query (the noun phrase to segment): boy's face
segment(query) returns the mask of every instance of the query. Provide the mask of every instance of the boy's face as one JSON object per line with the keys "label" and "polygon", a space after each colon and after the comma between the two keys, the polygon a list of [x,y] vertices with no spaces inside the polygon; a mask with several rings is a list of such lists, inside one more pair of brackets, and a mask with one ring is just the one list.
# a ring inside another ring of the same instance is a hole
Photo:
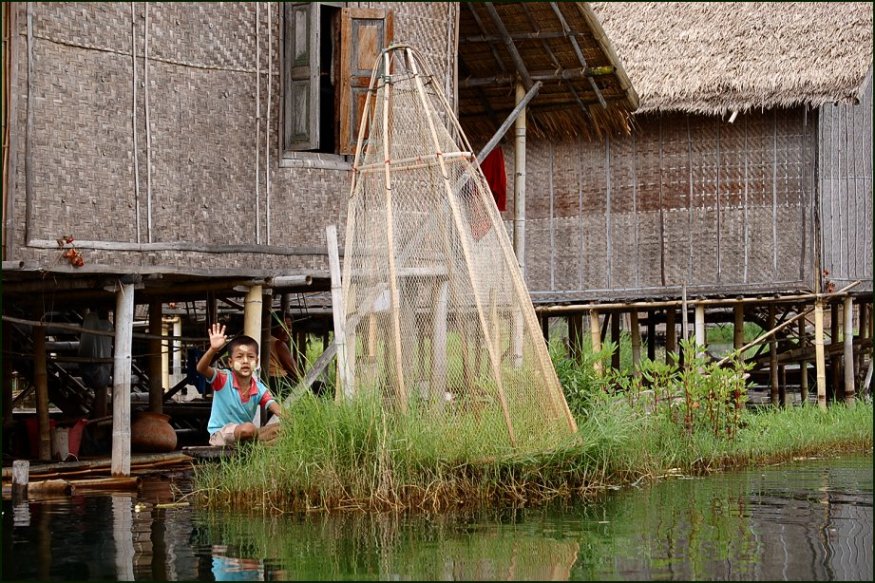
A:
{"label": "boy's face", "polygon": [[238,376],[245,378],[251,377],[258,363],[258,355],[255,347],[246,345],[240,345],[235,347],[230,357],[231,361],[232,369]]}

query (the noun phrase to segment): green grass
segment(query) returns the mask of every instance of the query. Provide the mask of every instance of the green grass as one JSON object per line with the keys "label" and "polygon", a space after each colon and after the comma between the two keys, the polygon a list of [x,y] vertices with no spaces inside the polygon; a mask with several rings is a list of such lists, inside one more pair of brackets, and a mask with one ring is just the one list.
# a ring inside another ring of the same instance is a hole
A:
{"label": "green grass", "polygon": [[[695,473],[784,460],[798,456],[821,455],[851,451],[872,451],[872,401],[860,399],[854,408],[834,403],[826,411],[810,405],[781,409],[745,410],[744,365],[721,368],[696,355],[693,343],[682,342],[687,368],[645,359],[640,365],[641,374],[633,374],[630,360],[621,371],[608,370],[613,344],[608,342],[597,355],[585,349],[579,361],[568,358],[560,341],[550,345],[551,357],[579,432],[570,435],[561,425],[547,426],[535,416],[515,418],[516,447],[510,445],[506,423],[498,411],[444,407],[439,415],[425,403],[411,402],[406,412],[392,411],[374,391],[362,390],[356,399],[338,403],[306,394],[287,410],[278,439],[269,446],[260,443],[244,447],[235,456],[219,463],[197,466],[195,495],[206,504],[284,511],[323,509],[392,510],[415,508],[433,510],[475,506],[533,504],[557,497],[591,492],[678,472]],[[606,374],[595,374],[595,362],[602,362]],[[315,361],[320,345],[307,356]],[[528,377],[520,382],[538,382]]]}

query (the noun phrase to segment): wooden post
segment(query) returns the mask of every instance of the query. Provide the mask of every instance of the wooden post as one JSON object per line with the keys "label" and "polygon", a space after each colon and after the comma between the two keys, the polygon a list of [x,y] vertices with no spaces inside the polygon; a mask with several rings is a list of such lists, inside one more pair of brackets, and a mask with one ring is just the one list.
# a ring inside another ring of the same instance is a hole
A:
{"label": "wooden post", "polygon": [[[639,374],[641,351],[641,343],[639,319],[639,314],[637,310],[632,310],[630,313],[630,327],[631,339],[632,361],[633,369],[636,375]],[[652,319],[648,317],[648,321],[652,321]]]}
{"label": "wooden post", "polygon": [[[647,309],[647,358],[652,361],[655,361],[656,357],[656,311],[652,309]],[[635,313],[637,317],[637,311]]]}
{"label": "wooden post", "polygon": [[163,398],[164,392],[162,358],[162,341],[160,337],[162,330],[162,304],[160,300],[153,300],[149,305],[149,334],[154,337],[148,340],[148,346],[149,354],[148,358],[150,386],[149,397],[149,410],[158,413],[163,413]]}
{"label": "wooden post", "polygon": [[615,349],[611,356],[611,366],[613,370],[620,370],[620,346],[621,342],[620,338],[621,330],[620,324],[621,312],[614,312],[610,314],[611,322],[611,339],[615,345]]}
{"label": "wooden post", "polygon": [[34,380],[36,388],[39,435],[39,456],[41,460],[51,460],[51,432],[49,414],[48,410],[49,405],[47,375],[46,330],[44,326],[35,326],[33,330],[34,338]]}
{"label": "wooden post", "polygon": [[[525,106],[520,112],[515,121],[514,164],[514,209],[513,232],[513,246],[524,282],[526,275],[525,246],[526,240],[525,233],[526,211],[526,136],[527,130],[526,121],[527,114]],[[519,105],[525,97],[526,93],[525,86],[520,82],[516,83],[516,104]]]}
{"label": "wooden post", "polygon": [[14,460],[12,470],[12,495],[14,502],[26,499],[29,479],[29,460]]}
{"label": "wooden post", "polygon": [[568,329],[568,342],[569,356],[578,362],[581,361],[583,350],[583,314],[569,314],[566,318]]}
{"label": "wooden post", "polygon": [[826,380],[825,365],[824,342],[823,303],[821,298],[815,299],[815,360],[818,404],[820,408],[826,409]]}
{"label": "wooden post", "polygon": [[[12,359],[7,355],[3,355],[2,360],[2,384],[3,388],[2,397],[2,406],[4,426],[8,426],[12,419],[13,379],[13,374]],[[4,347],[10,347],[12,343],[12,324],[4,320],[2,323],[2,337]]]}
{"label": "wooden post", "polygon": [[706,345],[705,320],[705,304],[697,303],[694,308],[695,330],[695,339],[697,347],[696,354],[700,357],[704,356]]}
{"label": "wooden post", "polygon": [[349,372],[349,357],[347,353],[345,325],[345,312],[343,301],[340,264],[336,230],[336,225],[327,225],[326,233],[331,283],[332,312],[334,328],[334,340],[337,347],[337,380],[339,385],[335,398],[340,399],[341,394],[347,398],[351,398],[354,392]]}
{"label": "wooden post", "polygon": [[785,408],[787,404],[786,399],[786,389],[787,381],[786,366],[782,364],[778,364],[778,376],[779,380],[778,389],[778,393],[779,403],[782,408]]}
{"label": "wooden post", "polygon": [[688,305],[686,285],[684,285],[682,291],[682,340],[686,340],[689,338],[688,321]]}
{"label": "wooden post", "polygon": [[[244,328],[243,333],[255,340],[258,345],[259,365],[261,367],[265,366],[260,355],[263,344],[261,336],[262,326],[262,322],[263,290],[261,285],[251,285],[248,290],[244,300]],[[257,408],[253,423],[260,428],[261,422],[260,408]]]}
{"label": "wooden post", "polygon": [[851,407],[855,406],[855,387],[853,353],[853,298],[849,295],[843,299],[844,316],[843,314],[844,334],[844,400],[847,405]]}
{"label": "wooden post", "polygon": [[130,476],[131,432],[131,412],[130,408],[133,318],[134,310],[134,284],[119,282],[116,294],[113,384],[113,397],[112,401],[113,415],[111,472],[113,476]]}
{"label": "wooden post", "polygon": [[[601,336],[599,322],[599,314],[597,310],[592,309],[589,313],[590,325],[590,330],[592,349],[593,353],[596,354],[601,351]],[[594,369],[597,376],[601,376],[603,372],[603,365],[600,358],[594,360]]]}
{"label": "wooden post", "polygon": [[[804,358],[800,362],[800,399],[803,405],[807,403],[809,391],[808,374],[808,360]],[[806,331],[805,328],[805,318],[800,318],[798,325],[799,329],[798,333],[799,337],[799,347],[802,348],[804,344]]]}
{"label": "wooden post", "polygon": [[[262,306],[260,335],[256,339],[260,341],[259,359],[260,363],[262,380],[269,385],[270,354],[271,338],[272,336],[271,331],[274,325],[279,323],[275,323],[272,318],[272,289],[264,289],[262,298],[263,300]],[[280,317],[280,323],[284,322]]]}
{"label": "wooden post", "polygon": [[206,305],[208,329],[213,324],[218,322],[218,300],[215,292],[208,292]]}
{"label": "wooden post", "polygon": [[[733,342],[734,351],[740,349],[744,344],[744,305],[740,302],[735,304],[733,311],[734,315]],[[743,360],[743,355],[740,356]]]}
{"label": "wooden post", "polygon": [[[665,359],[668,364],[672,358],[672,355],[675,355],[677,351],[677,335],[676,314],[676,310],[673,306],[666,309],[666,331],[665,354]],[[676,357],[674,362],[677,362]]]}
{"label": "wooden post", "polygon": [[842,393],[840,389],[841,380],[842,355],[833,351],[834,345],[838,344],[840,336],[841,327],[840,323],[841,313],[838,303],[832,302],[830,305],[830,333],[829,354],[831,377],[828,387],[828,398],[835,400],[841,399]]}
{"label": "wooden post", "polygon": [[549,346],[550,337],[549,336],[549,321],[550,317],[545,314],[540,317],[540,321],[542,333],[545,343]]}
{"label": "wooden post", "polygon": [[430,382],[431,396],[434,401],[443,404],[446,390],[447,370],[447,328],[448,306],[448,291],[449,285],[447,281],[443,281],[438,284],[435,296],[435,304],[433,320],[432,343],[432,366]]}
{"label": "wooden post", "polygon": [[[779,382],[778,371],[777,344],[776,335],[773,334],[770,338],[769,343],[769,347],[770,363],[769,367],[770,379],[770,396],[771,404],[776,406],[780,405],[778,388]],[[773,330],[776,326],[776,306],[771,302],[768,307],[768,329]]]}

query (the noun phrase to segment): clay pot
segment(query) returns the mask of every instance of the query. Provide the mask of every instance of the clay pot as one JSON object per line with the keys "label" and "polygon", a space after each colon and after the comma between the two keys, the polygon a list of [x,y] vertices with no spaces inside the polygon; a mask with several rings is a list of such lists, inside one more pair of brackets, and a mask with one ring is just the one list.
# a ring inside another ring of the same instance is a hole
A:
{"label": "clay pot", "polygon": [[175,450],[177,443],[177,434],[169,422],[170,416],[149,411],[138,413],[131,426],[131,446],[133,451],[148,453],[167,452]]}

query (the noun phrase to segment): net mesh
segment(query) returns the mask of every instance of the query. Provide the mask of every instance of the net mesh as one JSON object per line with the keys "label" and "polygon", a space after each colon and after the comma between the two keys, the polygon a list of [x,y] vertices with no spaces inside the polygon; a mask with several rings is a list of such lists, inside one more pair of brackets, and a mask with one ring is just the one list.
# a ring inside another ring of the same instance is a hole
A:
{"label": "net mesh", "polygon": [[446,424],[447,438],[477,435],[505,436],[512,446],[538,445],[576,430],[551,361],[513,251],[487,183],[470,146],[434,78],[424,73],[419,55],[409,47],[393,47],[382,53],[372,78],[358,142],[345,242],[343,284],[345,359],[341,381],[345,395],[375,390],[387,407],[424,416],[432,422]]}

